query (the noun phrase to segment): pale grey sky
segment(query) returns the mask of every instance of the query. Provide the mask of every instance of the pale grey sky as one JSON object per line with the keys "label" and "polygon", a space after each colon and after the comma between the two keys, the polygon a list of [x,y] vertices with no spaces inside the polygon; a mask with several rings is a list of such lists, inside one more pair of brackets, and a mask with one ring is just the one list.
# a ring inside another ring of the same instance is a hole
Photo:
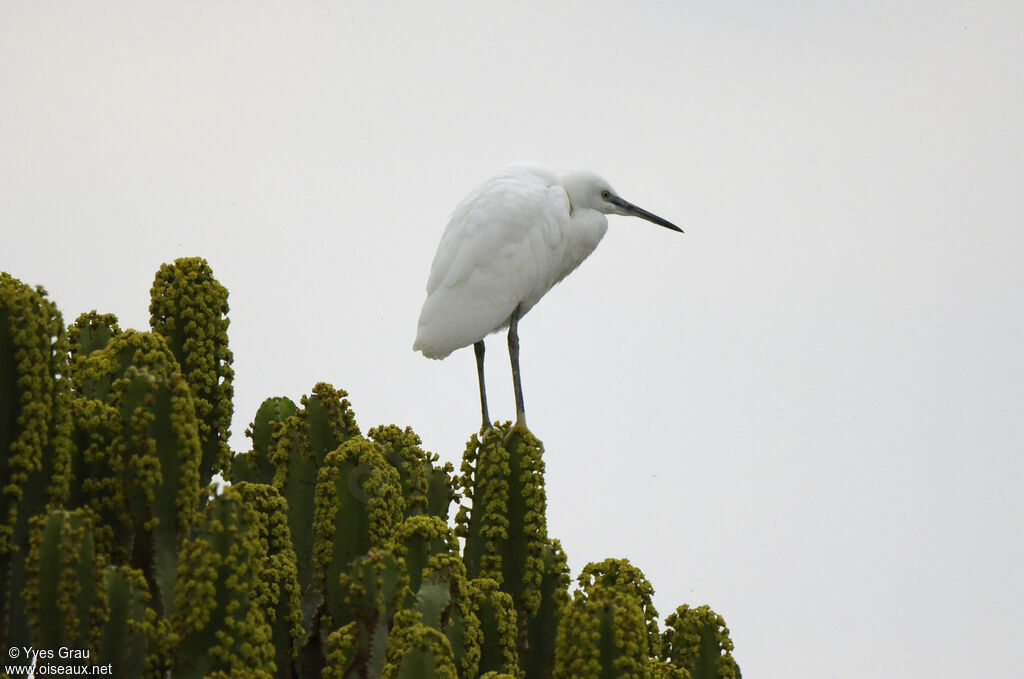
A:
{"label": "pale grey sky", "polygon": [[[587,561],[626,555],[652,580],[662,617],[681,604],[709,604],[727,618],[745,677],[775,679],[1010,676],[1024,666],[1024,533],[1022,521],[1024,374],[1024,125],[1024,8],[1012,2],[625,3],[153,3],[1,2],[0,12],[0,269],[48,289],[69,322],[88,309],[116,313],[124,327],[146,327],[149,288],[158,265],[180,256],[204,255],[230,293],[236,392],[233,448],[248,448],[242,433],[263,397],[300,397],[321,379],[348,390],[361,428],[392,422],[414,427],[428,448],[456,464],[479,418],[472,350],[433,363],[410,351],[427,274],[448,214],[464,194],[507,161],[526,159],[601,172],[624,197],[684,227],[685,236],[616,216],[596,254],[534,309],[521,325],[523,379],[530,426],[546,447],[549,534],[562,540],[575,576]],[[514,407],[503,339],[489,341],[488,364],[492,416],[512,419]]]}

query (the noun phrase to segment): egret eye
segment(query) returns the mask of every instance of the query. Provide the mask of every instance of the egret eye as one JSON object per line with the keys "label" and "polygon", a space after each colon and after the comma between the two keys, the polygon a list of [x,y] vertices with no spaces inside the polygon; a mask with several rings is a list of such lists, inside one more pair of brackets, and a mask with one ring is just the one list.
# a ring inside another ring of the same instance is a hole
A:
{"label": "egret eye", "polygon": [[601,195],[602,199],[607,201],[610,197],[611,195],[609,191],[605,190],[601,192]]}

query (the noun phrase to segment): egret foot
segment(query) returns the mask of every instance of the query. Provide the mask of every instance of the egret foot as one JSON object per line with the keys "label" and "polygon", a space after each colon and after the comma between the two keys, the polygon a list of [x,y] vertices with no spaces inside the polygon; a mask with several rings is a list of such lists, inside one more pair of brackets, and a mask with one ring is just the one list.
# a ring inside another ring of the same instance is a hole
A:
{"label": "egret foot", "polygon": [[517,435],[532,434],[526,425],[525,414],[521,414],[517,417],[517,421],[511,426],[508,429],[502,437],[502,443],[503,447],[507,448],[513,436]]}

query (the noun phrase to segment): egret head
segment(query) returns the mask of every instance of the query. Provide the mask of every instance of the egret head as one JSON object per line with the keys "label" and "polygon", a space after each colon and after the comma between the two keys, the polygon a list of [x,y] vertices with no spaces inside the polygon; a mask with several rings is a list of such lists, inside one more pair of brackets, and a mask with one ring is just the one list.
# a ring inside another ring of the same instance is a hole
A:
{"label": "egret head", "polygon": [[573,209],[583,208],[595,210],[605,214],[614,214],[638,217],[681,233],[683,231],[679,227],[621,198],[605,179],[589,171],[574,171],[561,176],[562,183]]}

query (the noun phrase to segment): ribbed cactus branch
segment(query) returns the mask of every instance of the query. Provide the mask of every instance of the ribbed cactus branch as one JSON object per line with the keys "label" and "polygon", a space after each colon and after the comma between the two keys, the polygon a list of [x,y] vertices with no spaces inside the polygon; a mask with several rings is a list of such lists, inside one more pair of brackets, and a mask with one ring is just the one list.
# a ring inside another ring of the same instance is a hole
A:
{"label": "ribbed cactus branch", "polygon": [[474,434],[464,453],[460,483],[472,505],[458,510],[456,534],[465,538],[464,560],[469,578],[484,577],[497,581],[503,590],[511,595],[521,618],[535,614],[540,604],[540,589],[544,566],[543,555],[546,544],[546,502],[543,478],[544,467],[541,443],[525,428],[505,423],[487,431],[480,442]]}
{"label": "ribbed cactus branch", "polygon": [[311,394],[300,399],[301,409],[286,419],[274,434],[274,444],[270,452],[270,459],[274,467],[273,485],[278,488],[288,505],[288,518],[298,569],[299,582],[302,593],[303,626],[309,630],[313,625],[313,619],[323,599],[322,587],[314,585],[314,546],[317,540],[313,530],[316,509],[315,491],[319,471],[327,454],[352,437],[360,435],[345,390],[335,390],[330,384],[318,383],[314,387]]}
{"label": "ribbed cactus branch", "polygon": [[98,541],[116,563],[126,560],[146,574],[158,613],[170,609],[179,549],[196,516],[200,502],[199,464],[200,460],[199,428],[190,390],[163,338],[152,333],[126,331],[109,339],[105,347],[95,351],[77,363],[75,383],[84,393],[87,384],[98,398],[76,397],[76,412],[80,415],[76,436],[87,436],[88,443],[81,453],[81,467],[90,472],[78,493],[83,503],[96,516],[101,527]]}
{"label": "ribbed cactus branch", "polygon": [[211,269],[204,259],[193,257],[176,259],[173,264],[161,265],[151,289],[150,321],[153,332],[164,336],[191,388],[195,401],[195,413],[199,422],[202,453],[200,468],[202,486],[209,484],[212,475],[229,468],[231,455],[228,445],[232,412],[233,380],[232,355],[228,347],[228,292],[214,277]]}
{"label": "ribbed cactus branch", "polygon": [[452,489],[451,476],[453,468],[449,462],[437,467],[438,455],[422,451],[420,438],[408,426],[403,430],[394,425],[385,425],[370,430],[367,435],[382,446],[390,463],[399,471],[405,500],[405,515],[431,514],[447,522],[449,506],[455,497]]}
{"label": "ribbed cactus branch", "polygon": [[541,586],[541,603],[536,613],[527,619],[528,653],[519,661],[527,679],[547,679],[553,666],[557,632],[561,620],[570,601],[569,591],[570,575],[566,556],[558,540],[549,539],[542,556],[544,565]]}
{"label": "ribbed cactus branch", "polygon": [[314,567],[314,586],[325,596],[327,615],[322,623],[334,630],[334,622],[343,622],[344,594],[341,588],[341,574],[347,572],[352,561],[372,548],[385,548],[391,538],[393,529],[401,520],[404,506],[398,472],[387,462],[380,445],[359,437],[350,439],[327,455],[319,471],[315,493],[316,509],[313,524],[313,533],[316,539],[313,553]]}
{"label": "ribbed cactus branch", "polygon": [[644,615],[636,598],[616,587],[594,586],[588,594],[579,589],[559,626],[555,665],[553,679],[649,679],[649,653]]}
{"label": "ribbed cactus branch", "polygon": [[82,513],[56,510],[43,517],[34,517],[26,568],[28,583],[25,589],[25,603],[36,647],[47,649],[68,647],[95,652],[99,641],[100,626],[106,615],[106,600],[104,596],[102,561],[95,552],[91,527]]}
{"label": "ribbed cactus branch", "polygon": [[658,625],[658,613],[653,604],[654,589],[641,570],[630,563],[628,559],[610,558],[600,562],[591,562],[584,567],[578,577],[578,581],[583,591],[588,593],[596,587],[610,587],[615,588],[632,597],[639,603],[644,614],[648,635],[649,650],[652,656],[659,656],[661,648],[661,636]]}
{"label": "ribbed cactus branch", "polygon": [[404,561],[411,591],[416,592],[419,588],[424,570],[432,556],[436,554],[447,554],[458,555],[458,544],[448,525],[440,517],[420,515],[409,517],[396,526],[392,539],[392,552]]}
{"label": "ribbed cactus branch", "polygon": [[83,358],[95,351],[105,348],[110,339],[121,333],[115,314],[100,314],[95,311],[81,314],[68,329],[69,350],[73,359]]}
{"label": "ribbed cactus branch", "polygon": [[276,488],[271,485],[241,482],[232,485],[243,500],[252,507],[257,521],[261,549],[265,556],[261,568],[261,576],[253,593],[255,603],[263,609],[264,618],[271,627],[272,641],[275,651],[276,676],[283,679],[294,676],[299,644],[304,636],[297,568],[287,518],[287,504]]}
{"label": "ribbed cactus branch", "polygon": [[454,661],[460,677],[475,677],[479,666],[482,638],[479,620],[472,610],[472,599],[464,563],[456,554],[439,553],[430,557],[423,571],[423,577],[416,594],[416,600],[412,607],[421,614],[423,624],[442,631],[448,640],[453,653]]}
{"label": "ribbed cactus branch", "polygon": [[260,537],[259,520],[253,507],[233,487],[224,487],[222,494],[209,503],[193,537],[187,540],[183,546],[177,574],[173,615],[174,631],[179,641],[173,656],[172,675],[177,679],[199,679],[216,674],[271,679],[274,673],[274,652],[271,629],[264,617],[264,609],[258,600],[259,584],[266,555]]}
{"label": "ribbed cactus branch", "polygon": [[386,679],[458,679],[453,653],[447,638],[440,632],[423,624],[418,613],[414,611],[404,610],[396,614],[382,677]]}
{"label": "ribbed cactus branch", "polygon": [[408,587],[402,564],[390,551],[372,548],[367,554],[354,560],[348,573],[341,574],[341,589],[344,599],[340,617],[351,622],[345,626],[342,638],[333,634],[328,637],[328,667],[334,674],[343,667],[355,666],[365,669],[364,676],[375,677],[382,673],[388,643],[391,620],[401,605]]}
{"label": "ribbed cactus branch", "polygon": [[732,655],[733,645],[723,618],[705,605],[693,608],[683,604],[666,618],[666,630],[663,635],[663,659],[687,670],[692,679],[740,679],[739,669]]}
{"label": "ribbed cactus branch", "polygon": [[158,658],[149,654],[156,635],[154,620],[155,615],[147,605],[150,599],[147,582],[142,572],[125,566],[115,567],[108,566],[104,572],[104,585],[107,602],[108,616],[102,627],[99,651],[99,665],[108,664],[117,671],[118,676],[133,679],[148,675],[159,674],[160,662]]}
{"label": "ribbed cactus branch", "polygon": [[244,434],[253,441],[251,452],[237,454],[232,458],[231,473],[231,480],[235,482],[245,481],[264,484],[273,484],[277,468],[271,458],[273,452],[277,444],[277,437],[284,423],[296,413],[297,409],[294,403],[285,396],[265,399],[260,406],[253,422]]}
{"label": "ribbed cactus branch", "polygon": [[25,586],[24,564],[31,516],[44,513],[48,506],[61,506],[69,497],[72,447],[66,336],[60,314],[41,288],[32,289],[6,273],[0,273],[0,601],[4,614],[0,623],[0,645],[5,646],[28,642],[24,608],[15,598]]}
{"label": "ribbed cactus branch", "polygon": [[474,613],[479,620],[482,637],[479,672],[498,672],[518,676],[519,666],[517,651],[518,639],[518,629],[517,616],[511,596],[499,590],[498,583],[491,579],[480,578],[469,581],[469,587]]}

